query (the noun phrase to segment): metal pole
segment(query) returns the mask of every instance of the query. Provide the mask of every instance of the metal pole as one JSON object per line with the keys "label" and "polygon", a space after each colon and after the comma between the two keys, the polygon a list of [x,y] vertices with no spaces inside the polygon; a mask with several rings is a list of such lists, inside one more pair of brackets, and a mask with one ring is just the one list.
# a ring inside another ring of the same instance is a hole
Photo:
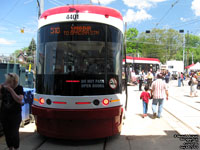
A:
{"label": "metal pole", "polygon": [[125,41],[124,46],[125,62],[125,92],[126,96],[125,103],[125,110],[127,111],[128,97],[127,81],[127,70],[126,66],[127,68],[126,55],[126,39],[127,25],[127,21],[125,24],[125,28],[124,41]]}
{"label": "metal pole", "polygon": [[40,13],[42,14],[44,11],[44,0],[40,0]]}
{"label": "metal pole", "polygon": [[185,65],[184,61],[185,63],[185,34],[183,32],[183,73],[184,71]]}
{"label": "metal pole", "polygon": [[193,51],[192,54],[192,64],[194,64],[193,57]]}

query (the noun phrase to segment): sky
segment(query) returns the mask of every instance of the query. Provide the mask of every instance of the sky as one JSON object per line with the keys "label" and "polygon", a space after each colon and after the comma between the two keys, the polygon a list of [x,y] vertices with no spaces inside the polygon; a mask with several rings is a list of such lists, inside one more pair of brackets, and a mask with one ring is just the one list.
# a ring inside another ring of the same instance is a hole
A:
{"label": "sky", "polygon": [[[114,8],[120,11],[124,18],[124,22],[127,22],[128,28],[137,28],[139,31],[139,33],[155,28],[164,29],[169,29],[171,28],[177,30],[184,29],[185,33],[195,34],[200,36],[200,0],[91,0],[94,5],[99,5],[100,1],[100,5]],[[37,0],[0,0],[0,55],[9,55],[15,51],[23,48],[28,46],[32,38],[36,40],[37,36],[38,14],[38,10]],[[51,8],[68,4],[89,4],[90,0],[45,0],[45,10]],[[22,29],[24,29],[24,33],[19,32]]]}

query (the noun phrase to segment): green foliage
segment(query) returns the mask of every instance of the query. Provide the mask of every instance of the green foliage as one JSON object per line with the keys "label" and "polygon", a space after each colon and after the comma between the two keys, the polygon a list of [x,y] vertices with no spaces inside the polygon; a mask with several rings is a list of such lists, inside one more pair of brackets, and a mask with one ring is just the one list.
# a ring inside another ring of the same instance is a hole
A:
{"label": "green foliage", "polygon": [[183,38],[181,34],[177,31],[172,29],[167,30],[165,29],[154,29],[149,33],[141,33],[139,37],[138,38],[139,43],[143,44],[142,45],[141,48],[141,52],[143,57],[157,58],[160,59],[161,62],[164,63],[168,60],[176,59],[176,58],[180,59],[180,57],[177,57],[177,53],[182,49],[183,42]]}
{"label": "green foliage", "polygon": [[[20,50],[15,50],[15,51],[12,55],[13,60],[12,58],[11,62],[13,63],[15,62],[21,64],[21,66],[26,67],[24,68],[29,69],[29,65],[30,63],[33,70],[34,68],[34,57],[36,50],[36,43],[34,39],[32,37],[32,39],[28,47],[25,47]],[[25,62],[20,62],[18,58],[20,55],[21,53],[24,56],[25,60]]]}
{"label": "green foliage", "polygon": [[138,46],[137,42],[136,44],[138,34],[138,30],[135,28],[129,28],[125,35],[126,35],[126,41],[127,39],[126,46],[126,50],[127,54],[135,55],[134,54],[136,53]]}

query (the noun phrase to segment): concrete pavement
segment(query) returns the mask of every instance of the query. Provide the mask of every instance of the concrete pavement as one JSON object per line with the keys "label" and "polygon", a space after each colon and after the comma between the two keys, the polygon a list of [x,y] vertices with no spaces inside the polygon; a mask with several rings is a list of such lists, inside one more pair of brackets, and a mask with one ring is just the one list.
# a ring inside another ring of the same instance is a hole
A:
{"label": "concrete pavement", "polygon": [[[70,141],[51,139],[47,139],[38,135],[35,131],[35,124],[30,124],[20,129],[21,135],[21,150],[57,150],[55,149],[64,150],[125,150],[176,150],[180,149],[180,146],[186,141],[182,141],[178,138],[175,138],[177,134],[190,134],[194,133],[194,132],[171,115],[165,111],[163,111],[163,117],[159,119],[152,119],[151,100],[149,104],[148,117],[144,118],[141,117],[142,111],[142,102],[139,98],[141,92],[138,90],[138,86],[129,86],[128,89],[129,97],[128,101],[128,105],[126,113],[126,119],[124,120],[121,134],[116,136],[105,139],[94,140],[86,141]],[[4,150],[6,146],[4,138],[0,138],[0,150]],[[176,87],[174,87],[174,90],[170,91],[170,95],[174,95],[178,94],[179,89],[174,93]],[[165,106],[167,106],[169,102],[173,102],[170,97],[169,101],[165,101]],[[168,105],[173,107],[173,104]],[[173,82],[169,85],[172,86]]]}

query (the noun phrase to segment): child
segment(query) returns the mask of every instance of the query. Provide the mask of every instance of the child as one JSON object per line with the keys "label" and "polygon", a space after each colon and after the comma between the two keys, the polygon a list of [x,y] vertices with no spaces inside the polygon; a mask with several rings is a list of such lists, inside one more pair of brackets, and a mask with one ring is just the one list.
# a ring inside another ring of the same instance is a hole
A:
{"label": "child", "polygon": [[140,99],[143,100],[143,118],[147,116],[148,104],[150,97],[150,95],[148,91],[149,90],[149,86],[147,85],[145,85],[144,89],[146,90],[142,92],[140,96]]}

